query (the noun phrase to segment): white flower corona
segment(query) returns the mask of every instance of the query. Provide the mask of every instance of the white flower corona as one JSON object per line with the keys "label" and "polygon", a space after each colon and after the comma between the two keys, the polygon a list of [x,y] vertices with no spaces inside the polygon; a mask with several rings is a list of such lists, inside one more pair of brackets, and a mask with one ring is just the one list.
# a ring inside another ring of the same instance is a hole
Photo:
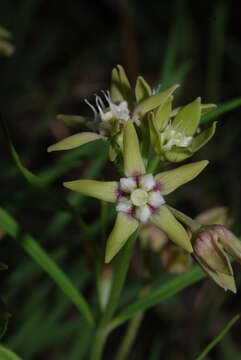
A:
{"label": "white flower corona", "polygon": [[176,130],[170,125],[168,125],[164,131],[160,136],[161,137],[162,149],[166,151],[167,151],[171,150],[173,146],[184,147],[184,148],[189,146],[191,143],[193,139],[193,137],[191,136],[185,136],[183,133]]}
{"label": "white flower corona", "polygon": [[156,211],[165,201],[152,174],[145,174],[145,175],[123,178],[120,179],[119,192],[118,203],[117,201],[116,210],[118,211],[127,213],[137,219],[141,222],[147,222],[152,213]]}
{"label": "white flower corona", "polygon": [[[99,131],[102,135],[106,135],[114,131],[117,126],[118,129],[119,124],[127,122],[130,118],[130,113],[127,102],[123,101],[118,104],[114,104],[111,100],[109,91],[105,92],[103,91],[104,96],[107,103],[107,107],[101,97],[96,95],[95,101],[96,103],[96,108],[85,99],[86,104],[87,103],[94,113],[94,118],[93,125],[98,128],[99,124]],[[89,125],[93,127],[90,123]]]}

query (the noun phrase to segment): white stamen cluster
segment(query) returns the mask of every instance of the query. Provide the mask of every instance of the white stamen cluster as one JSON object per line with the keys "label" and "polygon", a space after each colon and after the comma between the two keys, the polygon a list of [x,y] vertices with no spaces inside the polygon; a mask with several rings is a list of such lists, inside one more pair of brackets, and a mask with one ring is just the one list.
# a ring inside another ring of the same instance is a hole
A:
{"label": "white stamen cluster", "polygon": [[129,177],[120,179],[119,195],[117,204],[116,209],[118,211],[127,213],[139,220],[141,222],[147,222],[150,217],[165,201],[152,174],[145,174],[145,175]]}
{"label": "white stamen cluster", "polygon": [[94,113],[94,120],[93,122],[95,126],[99,123],[99,131],[102,135],[106,135],[111,132],[115,127],[115,120],[119,123],[123,123],[127,122],[130,118],[130,112],[128,107],[128,103],[125,101],[120,102],[118,105],[114,104],[111,100],[109,91],[105,92],[103,90],[104,97],[107,103],[107,107],[101,97],[97,95],[95,99],[96,104],[96,108],[86,100],[85,101],[90,107]]}
{"label": "white stamen cluster", "polygon": [[161,136],[162,149],[166,151],[167,151],[171,150],[173,146],[184,147],[188,147],[191,143],[194,137],[190,136],[186,136],[181,132],[175,129],[170,125],[168,125],[165,130],[161,133],[160,138]]}

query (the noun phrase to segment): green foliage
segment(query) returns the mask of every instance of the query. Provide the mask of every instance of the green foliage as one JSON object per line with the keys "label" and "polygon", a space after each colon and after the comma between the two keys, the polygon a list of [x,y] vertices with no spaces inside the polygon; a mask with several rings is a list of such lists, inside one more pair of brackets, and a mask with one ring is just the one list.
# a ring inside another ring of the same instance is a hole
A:
{"label": "green foliage", "polygon": [[[221,293],[211,282],[201,281],[205,275],[196,265],[183,275],[168,275],[160,262],[160,256],[142,247],[138,240],[128,274],[127,267],[133,243],[129,241],[113,264],[103,267],[105,240],[114,222],[115,208],[62,189],[61,183],[78,178],[116,180],[118,176],[114,168],[107,164],[109,143],[99,142],[89,144],[62,154],[46,154],[46,148],[53,142],[85,128],[88,109],[78,100],[107,87],[110,65],[124,60],[129,80],[121,67],[114,74],[113,95],[119,99],[123,97],[133,104],[134,92],[139,103],[148,99],[154,81],[159,78],[161,92],[176,83],[182,84],[182,90],[175,93],[178,104],[187,104],[202,93],[202,102],[217,101],[220,106],[207,112],[201,108],[200,125],[204,126],[203,137],[209,140],[215,132],[215,121],[218,120],[215,140],[195,155],[195,160],[210,158],[212,165],[200,181],[171,196],[173,206],[182,206],[194,214],[215,203],[230,207],[234,229],[240,234],[240,212],[239,155],[240,125],[237,119],[240,109],[240,60],[241,49],[236,26],[238,19],[237,5],[222,1],[194,6],[188,1],[154,2],[152,7],[143,1],[123,2],[101,2],[93,4],[86,1],[69,4],[50,5],[46,0],[40,2],[25,0],[19,4],[5,0],[1,2],[0,21],[12,34],[0,28],[1,45],[12,53],[14,43],[15,53],[11,58],[1,57],[0,74],[1,114],[11,130],[11,138],[5,124],[5,135],[0,134],[1,157],[0,196],[0,260],[8,264],[8,271],[1,271],[0,294],[5,300],[0,309],[0,336],[5,332],[0,350],[0,359],[21,359],[40,359],[52,358],[76,360],[88,359],[95,344],[102,346],[111,330],[123,325],[107,342],[106,359],[115,357],[119,346],[119,359],[192,359],[210,340],[215,338],[198,358],[240,359],[240,347],[235,332],[229,332],[237,317],[229,321],[217,338],[216,334],[233,312],[239,312],[240,294],[233,297]],[[163,171],[166,167],[148,146],[149,134],[144,126],[138,129],[138,136],[146,139],[141,148],[145,163],[149,160],[148,172]],[[104,271],[112,273],[114,281],[108,308],[99,305],[98,293]],[[112,157],[118,170],[122,171],[122,138],[113,145]],[[144,77],[140,77],[135,87],[137,63],[141,63]],[[204,139],[199,137],[194,150],[199,150]],[[84,114],[80,115],[62,115],[55,121],[56,113]],[[236,282],[240,289],[241,279],[237,271]],[[138,45],[141,61],[136,57],[135,49]],[[89,321],[94,318],[97,329],[90,326]],[[145,103],[144,110],[153,106],[150,101]],[[193,340],[186,345],[191,331]],[[126,322],[131,321],[124,335]],[[94,34],[86,39],[90,29]],[[11,324],[5,333],[7,321]],[[216,345],[214,352],[208,353]],[[237,322],[237,335],[240,326]]]}

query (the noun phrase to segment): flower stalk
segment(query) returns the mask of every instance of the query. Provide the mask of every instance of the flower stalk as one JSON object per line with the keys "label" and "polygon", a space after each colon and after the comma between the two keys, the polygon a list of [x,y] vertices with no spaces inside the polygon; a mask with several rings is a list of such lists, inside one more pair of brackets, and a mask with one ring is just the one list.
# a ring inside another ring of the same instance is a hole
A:
{"label": "flower stalk", "polygon": [[129,239],[124,248],[116,264],[112,288],[108,303],[103,313],[98,326],[97,327],[93,345],[92,349],[91,360],[97,360],[101,359],[105,343],[109,332],[108,330],[108,326],[113,316],[118,304],[122,289],[124,284],[128,269],[132,252],[138,234],[137,230]]}

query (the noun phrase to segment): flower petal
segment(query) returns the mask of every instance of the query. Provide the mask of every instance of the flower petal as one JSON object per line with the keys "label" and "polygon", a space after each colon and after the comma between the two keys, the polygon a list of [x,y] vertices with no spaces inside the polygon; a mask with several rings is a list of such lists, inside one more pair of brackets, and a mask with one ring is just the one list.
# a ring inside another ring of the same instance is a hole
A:
{"label": "flower petal", "polygon": [[124,100],[125,100],[130,104],[132,96],[131,93],[131,87],[125,71],[123,67],[119,65],[118,64],[117,69],[115,67],[112,72],[112,79],[111,83],[110,94],[111,100],[115,103],[119,103]]}
{"label": "flower petal", "polygon": [[221,287],[225,290],[229,290],[235,293],[237,292],[235,282],[233,275],[229,275],[221,273],[217,273],[213,271],[199,258],[194,254],[195,259],[196,259],[207,274]]}
{"label": "flower petal", "polygon": [[165,102],[165,103],[160,106],[159,107],[156,112],[155,115],[154,120],[155,126],[158,131],[162,131],[166,126],[168,123],[171,113],[171,106],[173,98],[171,95]]}
{"label": "flower petal", "polygon": [[135,92],[137,103],[139,103],[144,100],[150,97],[152,93],[152,91],[150,87],[143,77],[139,76],[137,79],[135,88]]}
{"label": "flower petal", "polygon": [[132,97],[131,90],[130,82],[129,82],[128,78],[124,69],[121,65],[117,65],[117,68],[119,72],[119,76],[121,83],[123,95],[125,100],[126,100],[129,104]]}
{"label": "flower petal", "polygon": [[93,197],[102,200],[113,203],[116,202],[117,198],[118,190],[118,182],[114,181],[110,182],[97,181],[93,180],[74,180],[76,181],[64,182],[63,184],[65,187],[69,189],[74,191],[79,192],[84,195]]}
{"label": "flower petal", "polygon": [[182,132],[187,136],[192,136],[195,132],[199,124],[201,113],[201,100],[199,96],[198,98],[181,109],[177,114],[177,115],[173,121],[172,124],[175,129]]}
{"label": "flower petal", "polygon": [[175,163],[183,161],[193,155],[193,154],[187,147],[186,149],[181,147],[173,146],[173,148],[171,150],[167,151],[163,154],[166,160],[170,162],[175,162]]}
{"label": "flower petal", "polygon": [[192,152],[196,152],[197,151],[207,143],[213,136],[215,132],[216,128],[216,122],[214,122],[211,126],[204,130],[197,136],[193,139],[192,143],[190,148]]}
{"label": "flower petal", "polygon": [[64,139],[48,147],[47,151],[49,152],[56,151],[73,149],[90,142],[101,139],[105,139],[104,137],[98,134],[91,132],[85,132],[81,133],[75,134]]}
{"label": "flower petal", "polygon": [[160,182],[161,188],[161,193],[165,195],[170,193],[180,186],[190,181],[200,174],[203,169],[207,166],[209,162],[207,160],[203,160],[203,161],[196,162],[188,164],[186,164],[175,169],[163,172],[156,175],[155,179],[159,182]]}
{"label": "flower petal", "polygon": [[84,126],[82,125],[85,124],[86,124],[87,120],[85,117],[76,115],[69,115],[59,114],[58,116],[57,114],[57,119],[61,121],[67,126],[75,129],[79,129]]}
{"label": "flower petal", "polygon": [[156,93],[158,94],[153,95],[147,99],[138,104],[134,110],[133,116],[142,116],[146,113],[160,106],[165,103],[165,101],[169,98],[179,85],[174,85],[162,92]]}
{"label": "flower petal", "polygon": [[125,126],[124,133],[124,140],[123,138],[124,144],[123,150],[124,162],[124,172],[126,176],[131,176],[140,175],[145,173],[145,167],[144,162],[141,155],[140,149],[139,142],[135,128],[132,122],[128,121],[127,125]]}
{"label": "flower petal", "polygon": [[105,258],[105,262],[108,264],[124,245],[129,238],[135,231],[138,227],[139,224],[138,221],[133,218],[129,215],[124,214],[126,213],[119,212],[117,216],[115,224],[113,229],[107,240]]}
{"label": "flower petal", "polygon": [[[211,103],[209,104],[201,104],[201,115],[203,115],[208,112],[213,110],[213,109],[217,107],[217,105]],[[178,112],[182,109],[184,108],[182,107],[178,107],[174,109],[173,109],[171,113],[171,117],[172,117],[176,116]]]}
{"label": "flower petal", "polygon": [[118,70],[115,67],[112,71],[112,77],[110,89],[110,96],[113,103],[119,103],[123,101],[124,99],[122,92],[122,88],[119,76]]}
{"label": "flower petal", "polygon": [[148,124],[150,136],[150,141],[153,148],[155,152],[160,153],[161,151],[161,147],[159,133],[156,127],[156,125],[154,121],[154,117],[155,117],[153,112],[150,112],[148,115]]}
{"label": "flower petal", "polygon": [[158,213],[152,215],[151,218],[151,222],[153,223],[167,234],[168,238],[172,241],[177,245],[182,247],[185,251],[191,252],[193,251],[191,243],[187,233],[183,226],[176,219],[170,211],[166,206],[161,206],[158,212]]}

